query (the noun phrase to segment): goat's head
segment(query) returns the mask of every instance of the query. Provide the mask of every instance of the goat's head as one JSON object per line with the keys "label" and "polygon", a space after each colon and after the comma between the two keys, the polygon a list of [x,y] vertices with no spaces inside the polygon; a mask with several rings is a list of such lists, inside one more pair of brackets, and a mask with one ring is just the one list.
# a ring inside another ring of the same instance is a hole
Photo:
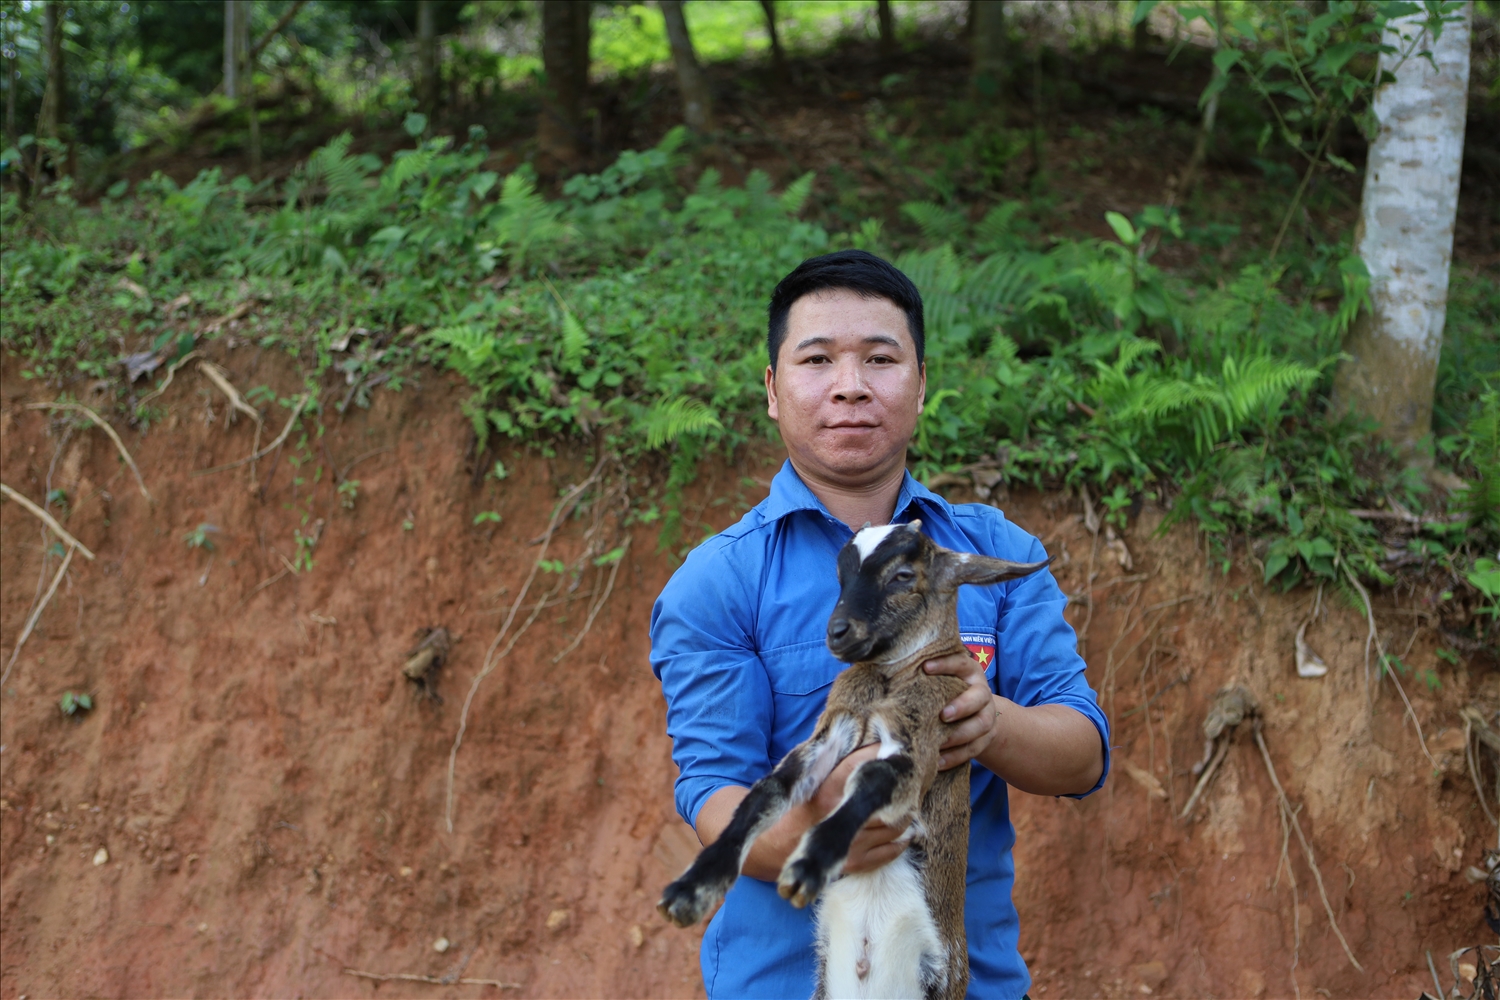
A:
{"label": "goat's head", "polygon": [[921,532],[919,519],[906,525],[866,526],[840,551],[838,565],[841,594],[829,621],[826,642],[833,654],[841,661],[898,660],[937,639],[945,628],[955,628],[956,591],[963,584],[991,584],[1028,574],[1048,563],[1019,563],[945,549]]}

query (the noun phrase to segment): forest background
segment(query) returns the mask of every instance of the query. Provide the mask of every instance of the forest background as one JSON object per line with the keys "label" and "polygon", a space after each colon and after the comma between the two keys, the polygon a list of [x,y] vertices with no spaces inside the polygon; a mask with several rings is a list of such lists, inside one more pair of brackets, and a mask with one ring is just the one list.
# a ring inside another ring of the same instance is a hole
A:
{"label": "forest background", "polygon": [[[492,449],[506,437],[548,453],[564,440],[667,470],[631,516],[666,520],[663,544],[682,552],[679,497],[703,458],[773,435],[760,399],[765,291],[799,259],[843,245],[893,256],[927,298],[929,397],[911,453],[914,472],[930,484],[970,483],[986,498],[1014,482],[1083,491],[1120,527],[1148,499],[1204,530],[1226,567],[1238,551],[1281,588],[1320,579],[1365,606],[1368,586],[1420,581],[1444,602],[1454,644],[1482,648],[1500,619],[1500,229],[1500,52],[1494,3],[1213,3],[565,3],[311,0],[42,3],[6,1],[0,8],[4,65],[3,344],[36,377],[145,431],[158,418],[152,385],[227,325],[192,318],[254,313],[252,341],[293,355],[307,378],[303,395],[246,391],[248,405],[300,429],[449,366],[467,379],[475,478],[506,476]],[[1357,405],[1331,405],[1345,343],[1370,308],[1368,271],[1353,249],[1362,175],[1387,20],[1417,17],[1404,68],[1426,59],[1446,20],[1473,17],[1460,218],[1429,434],[1398,442]],[[796,108],[801,135],[775,134],[765,116]]]}

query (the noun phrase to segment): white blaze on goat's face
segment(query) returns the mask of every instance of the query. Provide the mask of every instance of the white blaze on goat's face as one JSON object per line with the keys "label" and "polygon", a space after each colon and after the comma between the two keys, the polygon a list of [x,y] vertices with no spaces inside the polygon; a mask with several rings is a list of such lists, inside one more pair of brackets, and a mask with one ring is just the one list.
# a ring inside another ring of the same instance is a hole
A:
{"label": "white blaze on goat's face", "polygon": [[853,542],[859,553],[861,564],[868,558],[885,538],[898,527],[895,523],[876,527],[867,526],[854,535]]}

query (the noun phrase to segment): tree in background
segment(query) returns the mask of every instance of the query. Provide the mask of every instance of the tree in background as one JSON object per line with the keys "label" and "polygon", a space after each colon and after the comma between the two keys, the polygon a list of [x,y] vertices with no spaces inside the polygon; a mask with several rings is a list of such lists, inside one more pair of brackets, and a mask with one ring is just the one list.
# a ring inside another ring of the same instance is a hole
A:
{"label": "tree in background", "polygon": [[[1381,434],[1416,461],[1431,459],[1419,447],[1430,434],[1435,379],[1443,338],[1463,148],[1470,63],[1471,4],[1465,3],[1454,20],[1432,29],[1431,60],[1411,57],[1376,95],[1372,109],[1379,130],[1370,147],[1365,176],[1356,250],[1370,272],[1370,309],[1356,321],[1344,348],[1351,357],[1339,368],[1334,389],[1338,405],[1379,422]],[[1399,56],[1401,31],[1419,27],[1429,14],[1419,11],[1391,20],[1385,32],[1393,51],[1380,56],[1383,71]]]}
{"label": "tree in background", "polygon": [[542,154],[563,165],[578,163],[584,143],[584,125],[590,55],[590,3],[585,0],[541,0],[543,65],[542,110],[538,126],[538,141]]}
{"label": "tree in background", "polygon": [[249,48],[249,38],[250,0],[224,0],[223,71],[223,89],[225,96],[235,100],[241,96],[241,78]]}
{"label": "tree in background", "polygon": [[701,135],[714,131],[711,90],[697,60],[683,10],[683,0],[658,0],[663,16],[683,103],[684,119],[689,127]]}
{"label": "tree in background", "polygon": [[879,34],[880,55],[884,59],[889,59],[895,54],[896,46],[894,19],[890,0],[877,0],[877,15]]}
{"label": "tree in background", "polygon": [[439,102],[439,73],[437,51],[435,5],[434,0],[418,0],[417,11],[417,34],[420,71],[418,92],[420,106],[430,114],[436,110]]}
{"label": "tree in background", "polygon": [[970,95],[973,100],[995,101],[999,95],[1004,73],[1006,40],[1003,0],[972,0],[969,26],[972,57]]}
{"label": "tree in background", "polygon": [[785,64],[785,55],[778,31],[774,0],[760,0],[764,15],[772,51],[774,65],[780,70]]}

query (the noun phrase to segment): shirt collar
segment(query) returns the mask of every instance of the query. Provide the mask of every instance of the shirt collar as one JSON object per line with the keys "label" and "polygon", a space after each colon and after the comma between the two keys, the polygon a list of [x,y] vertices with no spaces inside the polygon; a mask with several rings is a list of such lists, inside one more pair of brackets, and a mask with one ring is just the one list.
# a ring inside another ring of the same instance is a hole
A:
{"label": "shirt collar", "polygon": [[[772,481],[770,494],[763,503],[762,512],[767,521],[777,520],[794,512],[806,510],[818,512],[835,521],[822,503],[801,479],[787,459]],[[904,474],[895,509],[895,521],[901,523],[910,519],[909,512],[914,503],[919,503],[946,517],[951,515],[951,505],[943,498],[920,483],[907,470]]]}

